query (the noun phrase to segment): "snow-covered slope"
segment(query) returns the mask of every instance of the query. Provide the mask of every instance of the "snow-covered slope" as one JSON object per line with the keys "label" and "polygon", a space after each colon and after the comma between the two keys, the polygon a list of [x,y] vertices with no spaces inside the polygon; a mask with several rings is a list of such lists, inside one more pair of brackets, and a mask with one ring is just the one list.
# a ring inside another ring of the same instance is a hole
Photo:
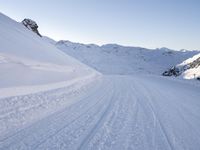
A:
{"label": "snow-covered slope", "polygon": [[[114,44],[109,44],[101,46],[90,44],[84,45],[86,44],[75,43],[68,41],[61,41],[56,42],[55,46],[60,49],[64,52],[78,59],[82,62],[88,65],[105,74],[128,74],[147,73],[161,75],[163,71],[172,66],[176,64],[180,63],[186,59],[189,58],[198,53],[198,51],[185,51],[187,50],[176,51],[165,48],[157,49],[149,49],[137,47],[127,47]],[[54,41],[50,43],[55,43]]]}
{"label": "snow-covered slope", "polygon": [[42,36],[42,39],[48,43],[51,43],[49,44],[55,45],[56,43],[56,41],[46,36]]}
{"label": "snow-covered slope", "polygon": [[175,66],[174,66],[168,70],[163,73],[163,75],[168,76],[180,76],[181,78],[190,79],[200,79],[200,53],[190,58]]}
{"label": "snow-covered slope", "polygon": [[[6,93],[9,97],[9,91],[17,91],[11,89],[17,87],[38,85],[43,84],[51,84],[56,82],[69,81],[78,79],[83,78],[92,74],[96,74],[97,72],[64,53],[59,50],[54,46],[50,44],[33,32],[25,27],[21,24],[0,13],[0,90],[1,96]],[[28,90],[28,88],[25,89]]]}
{"label": "snow-covered slope", "polygon": [[182,77],[183,77],[187,79],[198,78],[199,80],[200,76],[200,53],[196,55],[191,58],[188,59],[179,65],[179,67],[181,67],[188,68],[182,73]]}

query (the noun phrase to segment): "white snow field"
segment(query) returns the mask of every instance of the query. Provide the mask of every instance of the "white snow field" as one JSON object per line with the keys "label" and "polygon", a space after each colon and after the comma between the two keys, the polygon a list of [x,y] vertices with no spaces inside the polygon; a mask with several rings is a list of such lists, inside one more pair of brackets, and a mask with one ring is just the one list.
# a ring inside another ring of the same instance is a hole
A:
{"label": "white snow field", "polygon": [[[105,76],[100,78],[94,82],[92,82],[80,90],[72,92],[68,92],[69,89],[63,88],[58,89],[47,92],[43,92],[24,96],[13,97],[5,99],[1,99],[0,103],[1,111],[1,126],[0,149],[18,149],[22,150],[35,149],[42,150],[47,149],[58,150],[75,149],[94,149],[107,149],[120,150],[124,149],[145,150],[166,149],[185,150],[197,150],[200,146],[200,102],[199,98],[200,96],[199,87],[193,86],[172,80],[168,80],[162,77],[144,76],[137,77],[131,76],[119,76]],[[30,120],[30,118],[41,118],[25,127],[12,130],[18,122]],[[37,113],[45,109],[47,110],[59,104],[64,106],[56,112],[43,117],[46,113]],[[5,134],[1,133],[6,130]]]}
{"label": "white snow field", "polygon": [[[57,49],[54,45],[47,43],[50,39],[41,38],[20,24],[0,13],[0,150],[74,150],[78,149],[89,150],[105,149],[115,150],[198,150],[200,146],[200,88],[198,84],[194,84],[173,78],[171,79],[155,75],[167,66],[167,62],[175,63],[175,61],[181,61],[187,57],[191,57],[192,53],[182,53],[176,56],[170,52],[165,53],[157,51],[153,52],[154,55],[146,55],[146,50],[140,50],[135,53],[136,59],[130,59],[134,54],[133,50],[129,51],[117,50],[111,46],[115,53],[111,55],[107,54],[114,52],[106,48],[104,54],[99,52],[94,54],[87,51],[82,57],[85,62],[92,60],[100,73],[81,63]],[[86,54],[92,57],[86,60]],[[145,51],[145,56],[137,53],[143,53]],[[74,49],[74,54],[79,55]],[[107,57],[97,57],[98,55]],[[170,59],[161,59],[166,57]],[[123,53],[127,53],[124,57]],[[91,61],[87,64],[92,64]],[[133,68],[130,67],[134,64]]]}

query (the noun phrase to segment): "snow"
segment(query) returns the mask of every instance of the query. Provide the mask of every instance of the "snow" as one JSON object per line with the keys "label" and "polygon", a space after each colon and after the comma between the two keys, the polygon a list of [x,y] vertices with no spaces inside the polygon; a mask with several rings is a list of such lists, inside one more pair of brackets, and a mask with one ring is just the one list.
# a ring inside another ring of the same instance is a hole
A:
{"label": "snow", "polygon": [[[7,128],[1,128],[0,148],[3,149],[85,149],[132,149],[137,150],[174,149],[178,150],[187,149],[198,149],[200,145],[199,130],[200,105],[199,96],[199,89],[195,86],[180,82],[171,81],[161,77],[147,76],[105,76],[88,84],[84,89],[78,90],[74,88],[72,96],[69,92],[70,88],[63,88],[41,93],[9,98],[1,100],[1,123],[8,123]],[[58,111],[52,114],[48,112],[49,109]],[[59,106],[63,106],[59,109],[54,109]],[[37,116],[38,112],[42,115]]]}
{"label": "snow", "polygon": [[182,74],[183,78],[188,79],[197,79],[195,78],[200,77],[200,65],[199,67],[186,70],[183,74],[183,76]]}
{"label": "snow", "polygon": [[[182,80],[179,78],[168,78],[160,76],[163,71],[172,65],[178,64],[198,53],[198,51],[175,51],[164,48],[152,50],[136,47],[126,47],[115,44],[111,44],[100,46],[92,44],[87,45],[65,41],[55,42],[47,37],[41,38],[20,24],[0,13],[0,150],[9,150],[18,149],[23,150],[32,149],[42,150],[46,149],[73,150],[77,149],[90,150],[99,149],[108,150],[154,150],[158,149],[167,150],[181,150],[185,149],[196,150],[200,148],[200,99],[199,84]],[[72,56],[80,60],[81,62],[71,57]],[[96,69],[95,70],[87,66],[88,65]]]}
{"label": "snow", "polygon": [[194,57],[189,58],[181,63],[180,65],[186,65],[193,62],[194,61],[200,57],[200,52],[199,54],[192,56]]}
{"label": "snow", "polygon": [[[30,93],[35,93],[43,91],[46,91],[59,88],[71,86],[70,85],[77,83],[75,84],[80,84],[82,82],[86,80],[94,79],[100,77],[95,73],[94,73],[87,76],[76,78],[72,78],[71,76],[71,80],[69,77],[67,81],[57,82],[45,84],[35,85],[31,84],[33,85],[20,86],[16,86],[18,84],[12,80],[8,83],[12,84],[16,84],[15,85],[15,87],[12,87],[0,88],[0,99],[3,98],[14,96],[23,95],[32,94]],[[25,82],[24,80],[21,82],[22,81],[18,82],[21,84],[23,82],[23,83]],[[49,81],[51,79],[52,81],[52,78],[51,78],[47,80]],[[33,82],[33,78],[31,81],[32,82]],[[26,81],[30,81],[30,79],[29,80]],[[58,77],[57,75],[56,77]]]}
{"label": "snow", "polygon": [[43,36],[42,39],[48,43],[52,44],[53,45],[57,44],[56,43],[56,41],[46,36]]}
{"label": "snow", "polygon": [[[193,67],[195,68],[190,68],[183,72],[181,76],[182,78],[189,79],[194,79],[198,77],[200,77],[200,66],[200,62],[198,62],[199,64],[199,66]],[[200,53],[196,55],[195,55],[192,57],[184,61],[180,64],[179,64],[176,66],[180,68],[186,66],[191,63],[192,63],[198,59],[199,57],[200,59]]]}
{"label": "snow", "polygon": [[[45,41],[45,40],[26,28],[22,24],[15,21],[0,13],[0,77],[0,89],[1,97],[8,96],[13,96],[14,93],[18,95],[21,93],[25,94],[34,91],[30,89],[40,89],[45,90],[44,87],[48,88],[48,84],[53,85],[58,82],[63,86],[65,82],[67,86],[72,80],[81,80],[81,78],[94,77],[99,74],[98,72],[67,55],[59,50],[54,46]],[[21,90],[25,88],[27,90]],[[38,87],[41,86],[41,88]]]}
{"label": "snow", "polygon": [[[71,100],[70,99],[73,95],[77,95],[77,93],[82,93],[82,91],[86,90],[88,85],[92,82],[94,82],[94,78],[87,78],[77,81],[73,81],[61,84],[59,83],[52,85],[47,85],[47,87],[40,87],[42,86],[34,87],[30,87],[32,89],[28,89],[30,93],[29,94],[26,92],[28,87],[22,88],[18,90],[13,90],[13,92],[23,91],[25,93],[18,95],[13,95],[12,97],[8,97],[2,98],[2,96],[1,95],[0,104],[1,111],[0,116],[1,116],[0,123],[1,124],[0,129],[0,137],[4,136],[11,133],[11,131],[17,131],[23,127],[25,127],[32,123],[61,109],[75,102],[75,99]],[[5,95],[7,93],[6,92],[0,93]],[[42,90],[41,88],[45,89],[46,91]]]}
{"label": "snow", "polygon": [[141,74],[151,74],[160,75],[166,70],[171,67],[180,63],[198,53],[200,51],[179,51],[171,50],[166,48],[154,49],[149,49],[138,47],[128,47],[122,46],[115,44],[109,44],[101,46],[96,45],[92,44],[85,44],[75,43],[68,41],[59,41],[54,45],[60,49],[67,54],[74,57],[82,62],[104,74],[122,74],[126,75]]}

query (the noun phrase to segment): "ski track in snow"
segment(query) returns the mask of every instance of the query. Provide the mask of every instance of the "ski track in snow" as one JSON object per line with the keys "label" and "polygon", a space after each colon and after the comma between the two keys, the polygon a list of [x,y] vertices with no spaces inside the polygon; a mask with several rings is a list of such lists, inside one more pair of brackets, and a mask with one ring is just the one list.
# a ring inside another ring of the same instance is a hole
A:
{"label": "ski track in snow", "polygon": [[[124,149],[131,150],[131,149],[138,150],[182,150],[184,149],[195,150],[199,149],[200,145],[200,95],[194,87],[185,88],[181,83],[169,81],[152,77],[146,78],[142,77],[120,76],[105,76],[97,82],[92,84],[88,87],[78,92],[70,97],[73,102],[54,113],[40,119],[26,127],[10,133],[0,138],[0,150],[16,149],[25,150],[33,149],[40,150],[71,149],[90,150],[107,149],[120,150]],[[52,90],[48,96],[48,99],[53,100],[61,98],[65,99],[65,96],[69,95],[69,91],[63,88],[55,90]],[[31,94],[28,98],[37,98],[36,94]],[[63,96],[59,97],[60,93]]]}

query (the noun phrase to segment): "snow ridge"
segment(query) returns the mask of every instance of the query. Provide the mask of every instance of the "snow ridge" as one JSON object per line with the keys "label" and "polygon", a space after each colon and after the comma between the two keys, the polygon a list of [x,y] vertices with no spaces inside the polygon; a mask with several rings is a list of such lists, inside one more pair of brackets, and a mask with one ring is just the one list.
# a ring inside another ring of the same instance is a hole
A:
{"label": "snow ridge", "polygon": [[74,57],[82,62],[104,74],[122,74],[126,75],[137,74],[150,74],[161,75],[163,71],[170,67],[180,63],[200,52],[198,51],[188,51],[184,50],[180,51],[171,50],[166,48],[154,49],[149,49],[138,47],[128,47],[122,46],[115,44],[109,44],[100,46],[92,44],[87,44],[75,43],[68,41],[61,40],[53,44],[67,54]]}

